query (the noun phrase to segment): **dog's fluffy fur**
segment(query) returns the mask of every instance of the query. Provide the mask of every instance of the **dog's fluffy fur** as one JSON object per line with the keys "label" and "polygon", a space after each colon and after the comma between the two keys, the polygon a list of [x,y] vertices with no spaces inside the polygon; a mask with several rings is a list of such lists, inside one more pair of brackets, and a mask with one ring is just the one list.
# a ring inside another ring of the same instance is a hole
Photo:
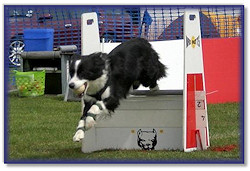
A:
{"label": "dog's fluffy fur", "polygon": [[83,98],[84,104],[83,115],[78,125],[78,129],[73,139],[75,141],[80,141],[84,136],[84,131],[90,128],[95,124],[96,116],[103,114],[107,114],[115,110],[119,105],[119,100],[127,96],[131,87],[137,89],[140,85],[140,84],[151,89],[157,89],[157,80],[167,75],[165,73],[166,68],[159,60],[158,54],[156,52],[151,46],[147,40],[140,38],[136,38],[123,43],[118,46],[108,54],[97,52],[99,53],[94,53],[87,56],[73,55],[70,66],[70,73],[71,79],[69,83],[70,88],[77,90],[80,86],[84,86],[85,91],[78,94]]}

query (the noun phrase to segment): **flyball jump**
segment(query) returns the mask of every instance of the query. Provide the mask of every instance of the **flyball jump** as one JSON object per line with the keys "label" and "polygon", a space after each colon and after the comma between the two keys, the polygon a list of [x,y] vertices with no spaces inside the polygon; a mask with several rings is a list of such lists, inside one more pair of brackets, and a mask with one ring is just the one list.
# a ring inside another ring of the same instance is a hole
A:
{"label": "flyball jump", "polygon": [[[187,152],[199,149],[203,150],[210,146],[209,137],[206,97],[203,62],[201,38],[199,12],[193,9],[185,11],[184,18],[184,70],[183,77],[184,81],[183,90],[183,98],[176,97],[172,95],[160,96],[132,97],[132,104],[129,98],[121,106],[111,119],[101,121],[88,131],[85,132],[85,136],[82,143],[82,152],[90,152],[103,149],[140,149],[145,146],[139,140],[149,137],[154,140],[154,145],[151,149],[160,150],[163,149],[182,149]],[[101,47],[99,36],[97,17],[96,13],[86,13],[82,15],[82,55],[87,55],[91,53],[101,51]],[[155,114],[149,113],[150,107],[148,104],[149,101],[156,103],[151,106]],[[156,106],[165,110],[157,110]],[[133,121],[137,118],[143,118],[136,121]],[[149,110],[140,111],[141,108]],[[179,114],[174,114],[177,110]],[[139,104],[133,107],[135,103]],[[151,115],[156,116],[154,119]],[[81,93],[83,90],[79,90]]]}

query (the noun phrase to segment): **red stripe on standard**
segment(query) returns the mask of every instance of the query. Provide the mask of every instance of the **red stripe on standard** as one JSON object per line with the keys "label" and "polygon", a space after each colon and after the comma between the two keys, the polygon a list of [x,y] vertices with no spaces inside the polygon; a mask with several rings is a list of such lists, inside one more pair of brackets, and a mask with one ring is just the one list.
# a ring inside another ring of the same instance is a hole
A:
{"label": "red stripe on standard", "polygon": [[206,139],[206,145],[208,148],[208,136],[207,127],[205,127]]}
{"label": "red stripe on standard", "polygon": [[199,74],[187,74],[187,125],[186,144],[186,148],[193,148],[197,147],[196,140],[196,120],[195,95],[195,91],[203,91],[203,78],[201,73]]}
{"label": "red stripe on standard", "polygon": [[195,107],[195,85],[194,74],[187,74],[187,121],[186,126],[187,124],[186,133],[187,131],[186,138],[186,148],[192,148],[196,147],[196,136],[195,138],[196,124]]}
{"label": "red stripe on standard", "polygon": [[196,82],[196,91],[203,91],[203,83],[202,74],[194,74],[194,75]]}

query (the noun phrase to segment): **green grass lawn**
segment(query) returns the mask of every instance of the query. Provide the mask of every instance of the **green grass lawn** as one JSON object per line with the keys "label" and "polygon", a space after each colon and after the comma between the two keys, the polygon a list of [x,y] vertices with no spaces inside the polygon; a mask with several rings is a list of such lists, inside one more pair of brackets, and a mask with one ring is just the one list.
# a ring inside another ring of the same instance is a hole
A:
{"label": "green grass lawn", "polygon": [[[73,142],[72,139],[76,125],[80,117],[80,112],[81,108],[79,102],[64,102],[62,97],[48,95],[37,97],[31,97],[19,98],[16,92],[9,94],[8,115],[9,126],[8,133],[8,157],[7,161],[16,161],[23,160],[34,161],[39,160],[46,161],[68,161],[70,160],[83,162],[97,160],[97,161],[112,160],[124,161],[125,160],[144,160],[185,161],[190,160],[201,161],[205,160],[220,161],[242,161],[240,151],[240,105],[237,103],[217,104],[213,104],[208,105],[208,111],[211,147],[205,151],[197,151],[189,153],[185,153],[182,151],[170,151],[166,150],[158,151],[126,150],[104,150],[95,152],[88,154],[81,153],[81,144]],[[230,147],[235,147],[229,150],[223,147]]]}

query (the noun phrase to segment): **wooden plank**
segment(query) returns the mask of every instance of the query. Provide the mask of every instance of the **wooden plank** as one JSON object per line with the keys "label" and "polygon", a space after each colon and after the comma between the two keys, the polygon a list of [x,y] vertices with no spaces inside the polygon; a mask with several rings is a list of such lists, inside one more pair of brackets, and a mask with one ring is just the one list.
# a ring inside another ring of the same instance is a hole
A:
{"label": "wooden plank", "polygon": [[183,96],[181,95],[159,95],[155,96],[139,95],[130,95],[125,99],[123,99],[123,101],[132,100],[150,100],[155,101],[153,100],[164,101],[182,101]]}
{"label": "wooden plank", "polygon": [[145,95],[149,96],[162,95],[181,95],[183,94],[183,90],[160,90],[156,91],[144,90],[135,90],[133,91],[129,94],[136,95]]}
{"label": "wooden plank", "polygon": [[119,110],[114,113],[111,118],[109,118],[102,120],[98,121],[98,123],[94,126],[101,128],[99,127],[105,128],[103,127],[112,128],[120,128],[125,127],[123,128],[134,127],[146,127],[144,126],[151,127],[182,127],[183,118],[182,117],[182,110]]}
{"label": "wooden plank", "polygon": [[183,106],[183,102],[181,98],[181,100],[177,99],[170,100],[154,98],[144,97],[142,98],[132,98],[125,100],[121,101],[121,105],[119,106],[118,110],[164,110],[162,109],[169,110],[182,110]]}

